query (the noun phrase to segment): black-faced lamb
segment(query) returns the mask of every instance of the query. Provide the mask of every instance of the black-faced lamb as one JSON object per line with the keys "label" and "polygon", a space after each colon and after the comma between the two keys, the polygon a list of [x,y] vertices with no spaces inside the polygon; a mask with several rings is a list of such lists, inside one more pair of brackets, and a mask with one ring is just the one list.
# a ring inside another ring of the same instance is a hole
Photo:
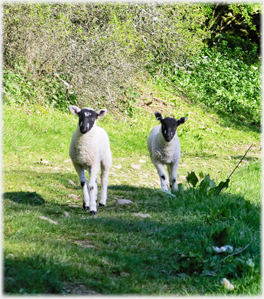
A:
{"label": "black-faced lamb", "polygon": [[147,141],[147,145],[150,156],[152,162],[156,168],[160,178],[161,186],[162,191],[169,191],[167,181],[167,175],[163,165],[167,165],[168,172],[169,176],[170,187],[172,191],[178,191],[177,182],[177,171],[179,163],[180,155],[181,155],[179,139],[177,135],[177,127],[187,121],[187,117],[182,117],[178,120],[174,118],[170,117],[164,117],[158,112],[154,112],[157,119],[161,124],[154,127],[153,128],[149,136]]}
{"label": "black-faced lamb", "polygon": [[[81,109],[76,106],[70,105],[69,108],[72,113],[78,116],[79,119],[76,131],[73,134],[71,140],[69,154],[76,171],[78,173],[83,195],[83,206],[84,210],[90,210],[91,215],[95,215],[97,211],[97,179],[101,164],[101,196],[99,206],[106,206],[107,197],[108,177],[108,173],[112,163],[112,157],[109,140],[108,136],[104,129],[96,125],[96,120],[106,115],[107,111],[106,109],[102,109],[97,112],[91,108],[87,108]],[[89,172],[89,181],[88,186],[84,171],[86,170]]]}

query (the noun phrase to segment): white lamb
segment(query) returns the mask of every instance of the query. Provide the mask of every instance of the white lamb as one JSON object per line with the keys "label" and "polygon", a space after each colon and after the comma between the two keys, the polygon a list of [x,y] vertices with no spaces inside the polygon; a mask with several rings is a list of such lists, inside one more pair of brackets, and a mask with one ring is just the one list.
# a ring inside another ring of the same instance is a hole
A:
{"label": "white lamb", "polygon": [[[97,112],[90,108],[81,109],[76,106],[69,105],[69,108],[71,112],[79,117],[79,120],[76,131],[73,133],[70,145],[70,150],[69,152],[72,162],[79,177],[83,195],[83,206],[84,210],[90,210],[91,215],[95,215],[97,211],[97,179],[101,163],[101,196],[99,206],[106,206],[107,197],[108,177],[108,173],[112,163],[112,157],[109,140],[108,136],[104,129],[96,125],[96,120],[106,115],[107,111],[106,109],[102,109]],[[84,170],[89,171],[89,181],[88,185],[85,177]]]}
{"label": "white lamb", "polygon": [[154,112],[155,116],[161,123],[161,125],[158,125],[153,128],[149,136],[147,141],[147,145],[150,155],[151,160],[157,170],[158,174],[160,178],[161,185],[161,189],[165,191],[169,191],[167,183],[167,175],[163,165],[167,165],[169,175],[170,187],[172,191],[178,191],[177,182],[177,171],[181,154],[180,149],[180,144],[179,139],[177,135],[177,127],[187,121],[187,117],[181,117],[178,121],[174,118],[168,117],[164,118],[159,112]]}

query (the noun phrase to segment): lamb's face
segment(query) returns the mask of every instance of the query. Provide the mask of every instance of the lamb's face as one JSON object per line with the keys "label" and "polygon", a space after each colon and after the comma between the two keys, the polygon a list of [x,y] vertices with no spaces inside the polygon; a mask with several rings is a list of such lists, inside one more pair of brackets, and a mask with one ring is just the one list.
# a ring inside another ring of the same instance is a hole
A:
{"label": "lamb's face", "polygon": [[91,109],[88,109],[87,108],[80,110],[77,114],[79,118],[79,125],[80,131],[83,135],[84,134],[91,130],[94,125],[95,122],[98,117],[98,116],[97,112]]}
{"label": "lamb's face", "polygon": [[79,128],[81,133],[84,134],[90,131],[93,127],[97,119],[103,117],[107,112],[107,110],[106,109],[102,109],[97,112],[94,110],[90,108],[85,108],[81,110],[81,109],[76,106],[70,105],[69,107],[71,112],[79,117],[79,123],[78,121]]}
{"label": "lamb's face", "polygon": [[173,138],[176,132],[178,124],[177,123],[176,119],[169,117],[167,117],[161,120],[161,128],[164,139],[168,142],[170,142]]}
{"label": "lamb's face", "polygon": [[157,120],[159,120],[161,124],[161,128],[162,134],[166,142],[170,142],[172,140],[176,133],[177,129],[177,127],[187,121],[187,119],[186,117],[182,117],[178,120],[172,117],[168,117],[164,118],[159,112],[155,112],[155,117],[156,115]]}

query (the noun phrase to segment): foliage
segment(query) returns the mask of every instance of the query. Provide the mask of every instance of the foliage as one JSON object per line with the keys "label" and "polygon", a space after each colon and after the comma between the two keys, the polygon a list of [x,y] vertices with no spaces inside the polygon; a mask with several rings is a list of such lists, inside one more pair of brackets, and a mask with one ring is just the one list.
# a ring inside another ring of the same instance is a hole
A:
{"label": "foliage", "polygon": [[[200,182],[197,188],[198,193],[201,194],[213,195],[218,195],[223,188],[228,188],[228,185],[230,180],[228,178],[225,182],[221,181],[216,187],[214,180],[210,179],[210,175],[209,174],[205,175],[201,172],[199,174],[200,179],[201,178],[203,178]],[[189,173],[188,174],[186,177],[187,182],[191,184],[193,188],[197,186],[196,185],[199,181],[199,180],[194,172],[193,171]]]}
{"label": "foliage", "polygon": [[81,105],[104,106],[108,108],[118,105],[119,96],[128,88],[134,84],[136,79],[145,73],[145,66],[162,68],[164,63],[170,63],[176,66],[185,64],[195,53],[199,53],[202,46],[202,40],[206,35],[207,29],[201,29],[199,22],[205,18],[203,14],[204,6],[197,4],[158,4],[154,3],[140,4],[95,4],[91,3],[67,4],[48,4],[44,3],[32,4],[15,4],[5,3],[3,7],[3,22],[4,68],[9,72],[16,73],[16,65],[23,65],[26,74],[31,73],[34,79],[44,79],[56,75],[65,81],[64,90],[76,94]]}
{"label": "foliage", "polygon": [[235,37],[239,37],[245,40],[249,40],[257,46],[259,53],[260,51],[260,22],[262,10],[260,2],[246,3],[227,3],[223,2],[223,3],[208,4],[208,8],[206,12],[207,18],[206,25],[211,32],[212,33],[211,38],[207,39],[209,46],[217,46],[219,40],[223,34],[229,34]]}
{"label": "foliage", "polygon": [[63,110],[67,109],[69,104],[77,104],[77,100],[76,95],[71,94],[67,94],[62,83],[56,77],[50,76],[45,76],[41,81],[39,78],[35,78],[31,73],[26,73],[23,66],[16,66],[15,70],[4,70],[3,74],[4,88],[4,92],[3,99],[4,103],[12,106],[21,105],[30,106],[35,104],[39,104],[43,106],[43,107],[47,106]]}
{"label": "foliage", "polygon": [[239,117],[246,122],[253,123],[260,125],[261,117],[261,72],[260,63],[257,59],[256,47],[251,47],[245,42],[238,38],[235,39],[227,35],[226,38],[222,37],[220,45],[217,49],[204,49],[203,55],[194,58],[193,68],[191,68],[187,71],[180,69],[173,76],[169,70],[166,75],[175,86],[179,86],[191,100],[197,103],[201,102],[209,107],[213,107],[226,113],[230,113]]}

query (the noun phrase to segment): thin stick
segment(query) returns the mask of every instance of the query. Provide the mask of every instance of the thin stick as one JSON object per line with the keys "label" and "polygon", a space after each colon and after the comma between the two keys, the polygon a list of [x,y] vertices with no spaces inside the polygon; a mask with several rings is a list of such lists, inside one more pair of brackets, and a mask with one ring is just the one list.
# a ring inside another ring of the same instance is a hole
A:
{"label": "thin stick", "polygon": [[[227,182],[237,168],[241,162],[245,157],[248,152],[253,145],[252,143],[251,145],[245,153],[244,155],[238,163],[235,168],[232,172],[227,179],[225,183]],[[224,188],[225,184],[224,184],[220,190],[218,194],[219,195],[223,188]]]}
{"label": "thin stick", "polygon": [[238,254],[242,252],[248,247],[250,246],[253,241],[253,238],[250,243],[246,245],[243,249],[239,251],[234,253],[227,256],[223,259],[219,262],[221,262],[230,257],[234,255]]}

